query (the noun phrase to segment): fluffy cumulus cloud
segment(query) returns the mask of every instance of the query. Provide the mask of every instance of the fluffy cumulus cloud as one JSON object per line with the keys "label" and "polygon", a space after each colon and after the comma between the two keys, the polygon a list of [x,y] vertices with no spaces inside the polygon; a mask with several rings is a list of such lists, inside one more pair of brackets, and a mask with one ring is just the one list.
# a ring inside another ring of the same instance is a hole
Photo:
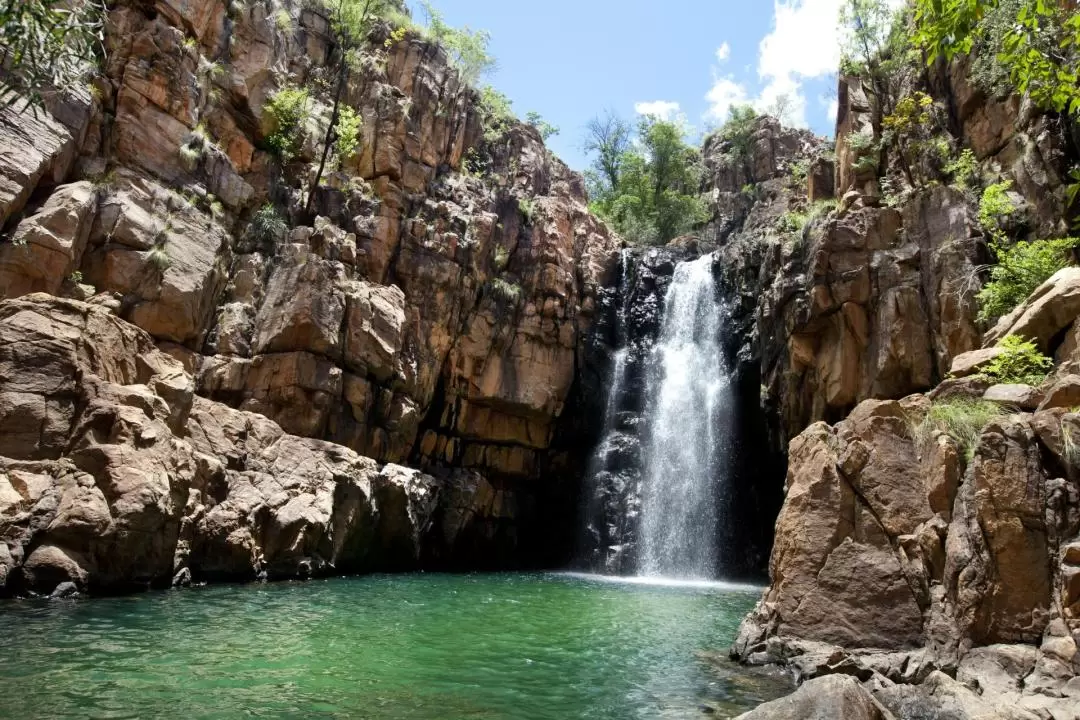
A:
{"label": "fluffy cumulus cloud", "polygon": [[716,58],[719,63],[724,63],[730,58],[731,50],[729,43],[725,41],[721,45],[716,51]]}
{"label": "fluffy cumulus cloud", "polygon": [[662,120],[669,121],[675,119],[681,112],[680,104],[677,102],[658,100],[657,101],[641,102],[636,103],[634,107],[636,113],[642,115],[659,117]]}
{"label": "fluffy cumulus cloud", "polygon": [[736,105],[747,104],[749,100],[745,86],[737,82],[730,76],[714,78],[714,84],[706,96],[709,103],[707,118],[718,121],[722,121],[726,118],[731,107]]}
{"label": "fluffy cumulus cloud", "polygon": [[[731,98],[745,98],[760,111],[775,110],[778,97],[784,99],[785,120],[787,124],[803,127],[808,125],[806,113],[807,105],[803,84],[807,80],[825,78],[835,73],[839,64],[845,32],[839,27],[838,19],[843,0],[774,0],[774,20],[771,32],[762,39],[759,48],[757,73],[761,91],[751,98],[744,84],[736,83],[732,76],[721,76],[714,67],[714,84],[707,97],[710,103],[708,118],[719,121],[725,119],[732,103]],[[887,0],[891,6],[899,7],[905,0]]]}

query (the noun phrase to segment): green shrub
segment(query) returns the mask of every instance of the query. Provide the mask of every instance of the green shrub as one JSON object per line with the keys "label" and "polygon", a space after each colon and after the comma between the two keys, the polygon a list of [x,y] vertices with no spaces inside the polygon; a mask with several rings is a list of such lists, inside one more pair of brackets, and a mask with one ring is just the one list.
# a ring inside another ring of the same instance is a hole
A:
{"label": "green shrub", "polygon": [[1004,351],[996,357],[982,370],[982,374],[999,383],[1014,383],[1038,386],[1043,382],[1053,366],[1053,361],[1041,353],[1037,346],[1032,342],[1015,335],[1009,335],[998,344]]}
{"label": "green shrub", "polygon": [[789,167],[789,171],[792,184],[800,185],[806,182],[809,172],[810,163],[809,159],[804,158],[792,163]]}
{"label": "green shrub", "polygon": [[163,273],[170,267],[172,262],[170,257],[164,244],[158,244],[149,251],[147,258],[159,271]]}
{"label": "green shrub", "polygon": [[274,131],[267,139],[268,147],[286,163],[294,158],[302,146],[304,137],[304,130],[310,114],[310,97],[307,90],[294,85],[289,85],[275,92],[270,98],[266,106],[266,111],[270,116],[274,125]]}
{"label": "green shrub", "polygon": [[984,400],[960,399],[951,399],[933,403],[924,420],[915,429],[916,440],[923,445],[930,441],[935,431],[941,431],[953,438],[963,451],[966,459],[970,461],[973,456],[981,434],[986,425],[994,419],[1005,415],[1005,410],[996,403]]}
{"label": "green shrub", "polygon": [[530,225],[532,224],[535,211],[535,204],[533,200],[526,198],[520,198],[518,202],[519,211],[526,225]]}
{"label": "green shrub", "polygon": [[777,229],[781,232],[795,234],[801,234],[803,230],[810,218],[808,212],[788,211],[779,217],[777,224]]}
{"label": "green shrub", "polygon": [[944,170],[952,179],[954,185],[963,190],[973,188],[979,184],[980,170],[978,162],[973,152],[969,149],[964,149],[958,157],[945,165]]}
{"label": "green shrub", "polygon": [[292,18],[287,10],[281,8],[274,16],[275,23],[279,31],[284,32],[290,31],[292,27]]}
{"label": "green shrub", "polygon": [[997,238],[1004,238],[1002,225],[1018,208],[1008,194],[1012,181],[1005,181],[992,184],[985,189],[980,200],[978,218],[981,227],[991,236]]}
{"label": "green shrub", "polygon": [[781,232],[801,235],[807,225],[827,215],[837,207],[837,201],[834,199],[818,200],[812,204],[805,211],[787,211],[778,219],[777,228]]}
{"label": "green shrub", "polygon": [[505,280],[501,278],[494,278],[488,282],[488,288],[491,295],[498,302],[502,304],[516,306],[520,301],[523,295],[523,291],[520,285]]}
{"label": "green shrub", "polygon": [[729,152],[738,159],[744,160],[748,159],[750,153],[753,135],[759,115],[755,109],[749,105],[733,106],[730,110],[728,118],[720,129],[715,132],[718,137],[729,144],[730,148]]}
{"label": "green shrub", "polygon": [[493,260],[496,270],[501,271],[505,269],[509,264],[510,254],[508,249],[500,246],[495,248],[493,256]]}
{"label": "green shrub", "polygon": [[336,125],[336,149],[339,163],[343,164],[354,155],[360,144],[359,137],[362,126],[362,117],[351,107],[343,104],[339,110],[338,121]]}
{"label": "green shrub", "polygon": [[513,124],[515,117],[512,108],[512,103],[506,95],[489,86],[480,89],[480,103],[479,108],[484,131],[484,139],[490,143],[497,141],[509,128]]}
{"label": "green shrub", "polygon": [[539,132],[542,138],[545,143],[552,137],[560,134],[560,129],[547,121],[536,111],[529,111],[526,116],[526,123],[536,128]]}
{"label": "green shrub", "polygon": [[273,204],[267,203],[253,214],[247,229],[248,236],[265,246],[271,247],[277,243],[289,229],[285,219]]}
{"label": "green shrub", "polygon": [[442,14],[426,0],[421,0],[421,5],[428,17],[427,34],[445,48],[452,64],[457,68],[462,78],[470,85],[475,83],[483,76],[494,70],[497,64],[495,58],[489,53],[490,35],[487,31],[480,30],[474,31],[467,27],[457,29],[445,23]]}
{"label": "green shrub", "polygon": [[1004,247],[999,240],[991,240],[991,247],[997,256],[998,264],[991,268],[989,281],[979,292],[977,298],[980,309],[979,321],[990,322],[1008,313],[1022,302],[1037,288],[1059,270],[1067,266],[1071,258],[1070,250],[1080,244],[1080,238],[1062,238],[1049,240],[1019,241],[1011,247]]}

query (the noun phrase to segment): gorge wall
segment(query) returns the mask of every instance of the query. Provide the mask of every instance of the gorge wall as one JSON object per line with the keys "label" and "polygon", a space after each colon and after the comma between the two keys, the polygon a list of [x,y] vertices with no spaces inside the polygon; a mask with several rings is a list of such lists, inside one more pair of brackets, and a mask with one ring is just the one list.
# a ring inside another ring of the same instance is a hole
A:
{"label": "gorge wall", "polygon": [[[561,561],[574,541],[577,439],[561,427],[602,287],[615,278],[619,241],[587,212],[583,181],[546,150],[536,129],[520,123],[485,136],[478,93],[461,79],[441,48],[414,33],[390,37],[390,26],[376,26],[342,97],[363,119],[359,151],[308,194],[330,112],[330,73],[338,54],[326,17],[307,3],[115,2],[106,25],[107,62],[83,97],[49,98],[45,114],[4,110],[0,120],[0,295],[0,365],[0,589],[48,591],[64,580],[95,589],[222,577],[287,576],[365,568],[496,567]],[[296,156],[283,162],[269,152],[269,98],[289,81],[312,89],[312,114]],[[268,207],[285,222],[267,227]]]}
{"label": "gorge wall", "polygon": [[[890,197],[885,191],[897,157],[851,140],[860,131],[876,137],[871,104],[858,77],[841,77],[836,155],[809,152],[805,182],[780,177],[751,189],[763,200],[742,211],[735,190],[747,173],[720,189],[728,209],[712,224],[719,247],[717,270],[740,302],[744,362],[760,371],[761,397],[774,448],[787,447],[788,470],[770,563],[770,586],[742,629],[730,654],[744,664],[782,666],[807,685],[793,696],[764,705],[746,718],[846,717],[857,718],[989,717],[1074,719],[1080,716],[1080,601],[1076,544],[1080,539],[1080,477],[1073,440],[1077,401],[1075,266],[1060,271],[993,327],[979,322],[976,298],[991,259],[978,217],[978,198],[967,190],[936,181]],[[1007,179],[1016,209],[1009,232],[1014,239],[1063,236],[1068,230],[1063,174],[1078,155],[1069,126],[1062,118],[1037,112],[1027,99],[990,97],[975,88],[964,60],[931,68],[922,87],[943,111],[949,144],[971,148],[985,177]],[[1056,366],[1041,386],[997,385],[980,373],[1009,334],[1030,338]],[[964,441],[934,417],[935,409],[958,400],[999,406]],[[837,199],[793,234],[780,213],[832,195]],[[776,131],[760,127],[755,158],[776,145]]]}

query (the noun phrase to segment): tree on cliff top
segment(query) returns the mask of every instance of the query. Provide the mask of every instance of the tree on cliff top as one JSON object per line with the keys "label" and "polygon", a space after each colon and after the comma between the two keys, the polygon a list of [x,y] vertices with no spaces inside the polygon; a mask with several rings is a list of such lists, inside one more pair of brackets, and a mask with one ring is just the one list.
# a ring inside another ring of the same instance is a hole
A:
{"label": "tree on cliff top", "polygon": [[705,204],[700,195],[702,171],[698,151],[684,142],[685,130],[681,125],[654,117],[643,118],[638,125],[636,142],[631,142],[628,125],[610,115],[604,119],[595,119],[590,124],[591,131],[587,148],[598,155],[589,174],[593,211],[612,224],[618,232],[631,242],[643,244],[664,244],[704,221],[707,216]]}
{"label": "tree on cliff top", "polygon": [[44,107],[43,90],[53,90],[65,93],[81,88],[94,64],[103,51],[103,28],[104,6],[96,0],[85,0],[73,3],[69,0],[0,0],[0,105],[7,107],[23,102],[22,109]]}

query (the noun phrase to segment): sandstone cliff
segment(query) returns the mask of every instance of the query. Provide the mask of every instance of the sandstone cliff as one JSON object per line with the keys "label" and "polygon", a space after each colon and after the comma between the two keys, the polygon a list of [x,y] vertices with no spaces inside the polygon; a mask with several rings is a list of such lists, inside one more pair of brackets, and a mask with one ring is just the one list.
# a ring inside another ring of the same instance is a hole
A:
{"label": "sandstone cliff", "polygon": [[[1080,539],[1080,472],[1073,442],[1076,395],[1077,268],[1062,269],[992,328],[978,322],[976,297],[991,258],[977,218],[977,199],[962,189],[934,182],[890,198],[883,191],[897,161],[888,151],[864,163],[851,135],[877,132],[858,78],[841,78],[836,154],[811,157],[804,187],[777,180],[735,225],[716,224],[720,273],[740,301],[745,363],[761,369],[763,406],[772,418],[773,448],[787,447],[788,471],[770,564],[770,586],[742,628],[731,654],[744,663],[784,665],[805,685],[797,694],[745,715],[749,718],[826,717],[889,718],[957,717],[1080,718],[1080,571],[1076,547]],[[1014,229],[1017,237],[1054,237],[1067,231],[1063,175],[1074,153],[1062,120],[1036,112],[1025,99],[989,97],[975,90],[961,62],[932,69],[926,88],[946,113],[950,143],[971,148],[983,173],[1009,181],[1021,221]],[[996,385],[980,373],[1010,334],[1029,338],[1058,365],[1042,386]],[[935,407],[959,400],[1000,406],[964,439],[936,419]],[[794,238],[775,217],[829,193],[831,176],[837,206],[812,215]]]}
{"label": "sandstone cliff", "polygon": [[[571,389],[599,287],[613,277],[619,242],[587,212],[582,180],[546,150],[536,129],[519,123],[485,136],[478,93],[463,82],[442,49],[415,33],[389,37],[390,27],[376,27],[343,96],[363,120],[359,152],[339,169],[332,168],[308,199],[331,101],[326,80],[340,50],[316,4],[188,2],[115,2],[106,27],[107,62],[84,97],[50,99],[48,114],[3,112],[0,122],[0,292],[10,331],[9,371],[0,378],[0,426],[9,429],[0,452],[12,464],[4,482],[16,492],[0,512],[1,578],[20,571],[27,585],[45,589],[59,576],[103,586],[137,578],[160,582],[185,568],[199,575],[360,567],[378,554],[362,543],[390,542],[404,565],[418,561],[417,539],[438,495],[448,537],[423,550],[428,563],[496,565],[519,561],[531,552],[564,553],[558,528],[572,525],[574,498],[564,487],[536,485],[539,468],[563,462],[551,446]],[[269,97],[288,82],[312,88],[312,112],[302,148],[284,165],[269,150]],[[111,462],[86,460],[82,445],[106,441],[90,407],[121,417],[133,391],[154,425],[152,447],[173,448],[161,459],[125,433]],[[156,507],[157,517],[138,531],[152,535],[155,557],[105,570],[96,534],[117,534],[143,512],[118,499],[129,493]],[[49,510],[71,486],[97,496],[94,523],[54,541]],[[360,508],[387,487],[425,496],[420,510],[388,497],[410,519],[375,537]],[[29,381],[42,359],[28,350],[49,328],[64,329],[79,359]],[[176,399],[151,388],[97,395],[98,380],[124,387],[147,385],[152,374],[134,367],[143,355],[156,367],[173,358],[169,376],[186,387]],[[278,492],[264,483],[289,483],[277,446],[296,449],[298,488]],[[266,516],[284,503],[289,510],[286,560]],[[54,546],[75,561],[57,563],[65,572],[26,569],[29,556],[58,556]],[[553,506],[559,518],[541,542],[531,532]],[[376,464],[399,463],[438,473],[441,481]],[[128,476],[120,496],[104,491],[112,472]],[[139,339],[129,359],[114,345],[117,336]],[[119,376],[93,365],[100,359],[132,366]],[[257,434],[269,448],[244,447]],[[34,483],[13,480],[18,473],[34,473]],[[94,318],[93,329],[69,316]],[[458,525],[469,525],[456,546]],[[19,318],[33,313],[30,330]]]}

